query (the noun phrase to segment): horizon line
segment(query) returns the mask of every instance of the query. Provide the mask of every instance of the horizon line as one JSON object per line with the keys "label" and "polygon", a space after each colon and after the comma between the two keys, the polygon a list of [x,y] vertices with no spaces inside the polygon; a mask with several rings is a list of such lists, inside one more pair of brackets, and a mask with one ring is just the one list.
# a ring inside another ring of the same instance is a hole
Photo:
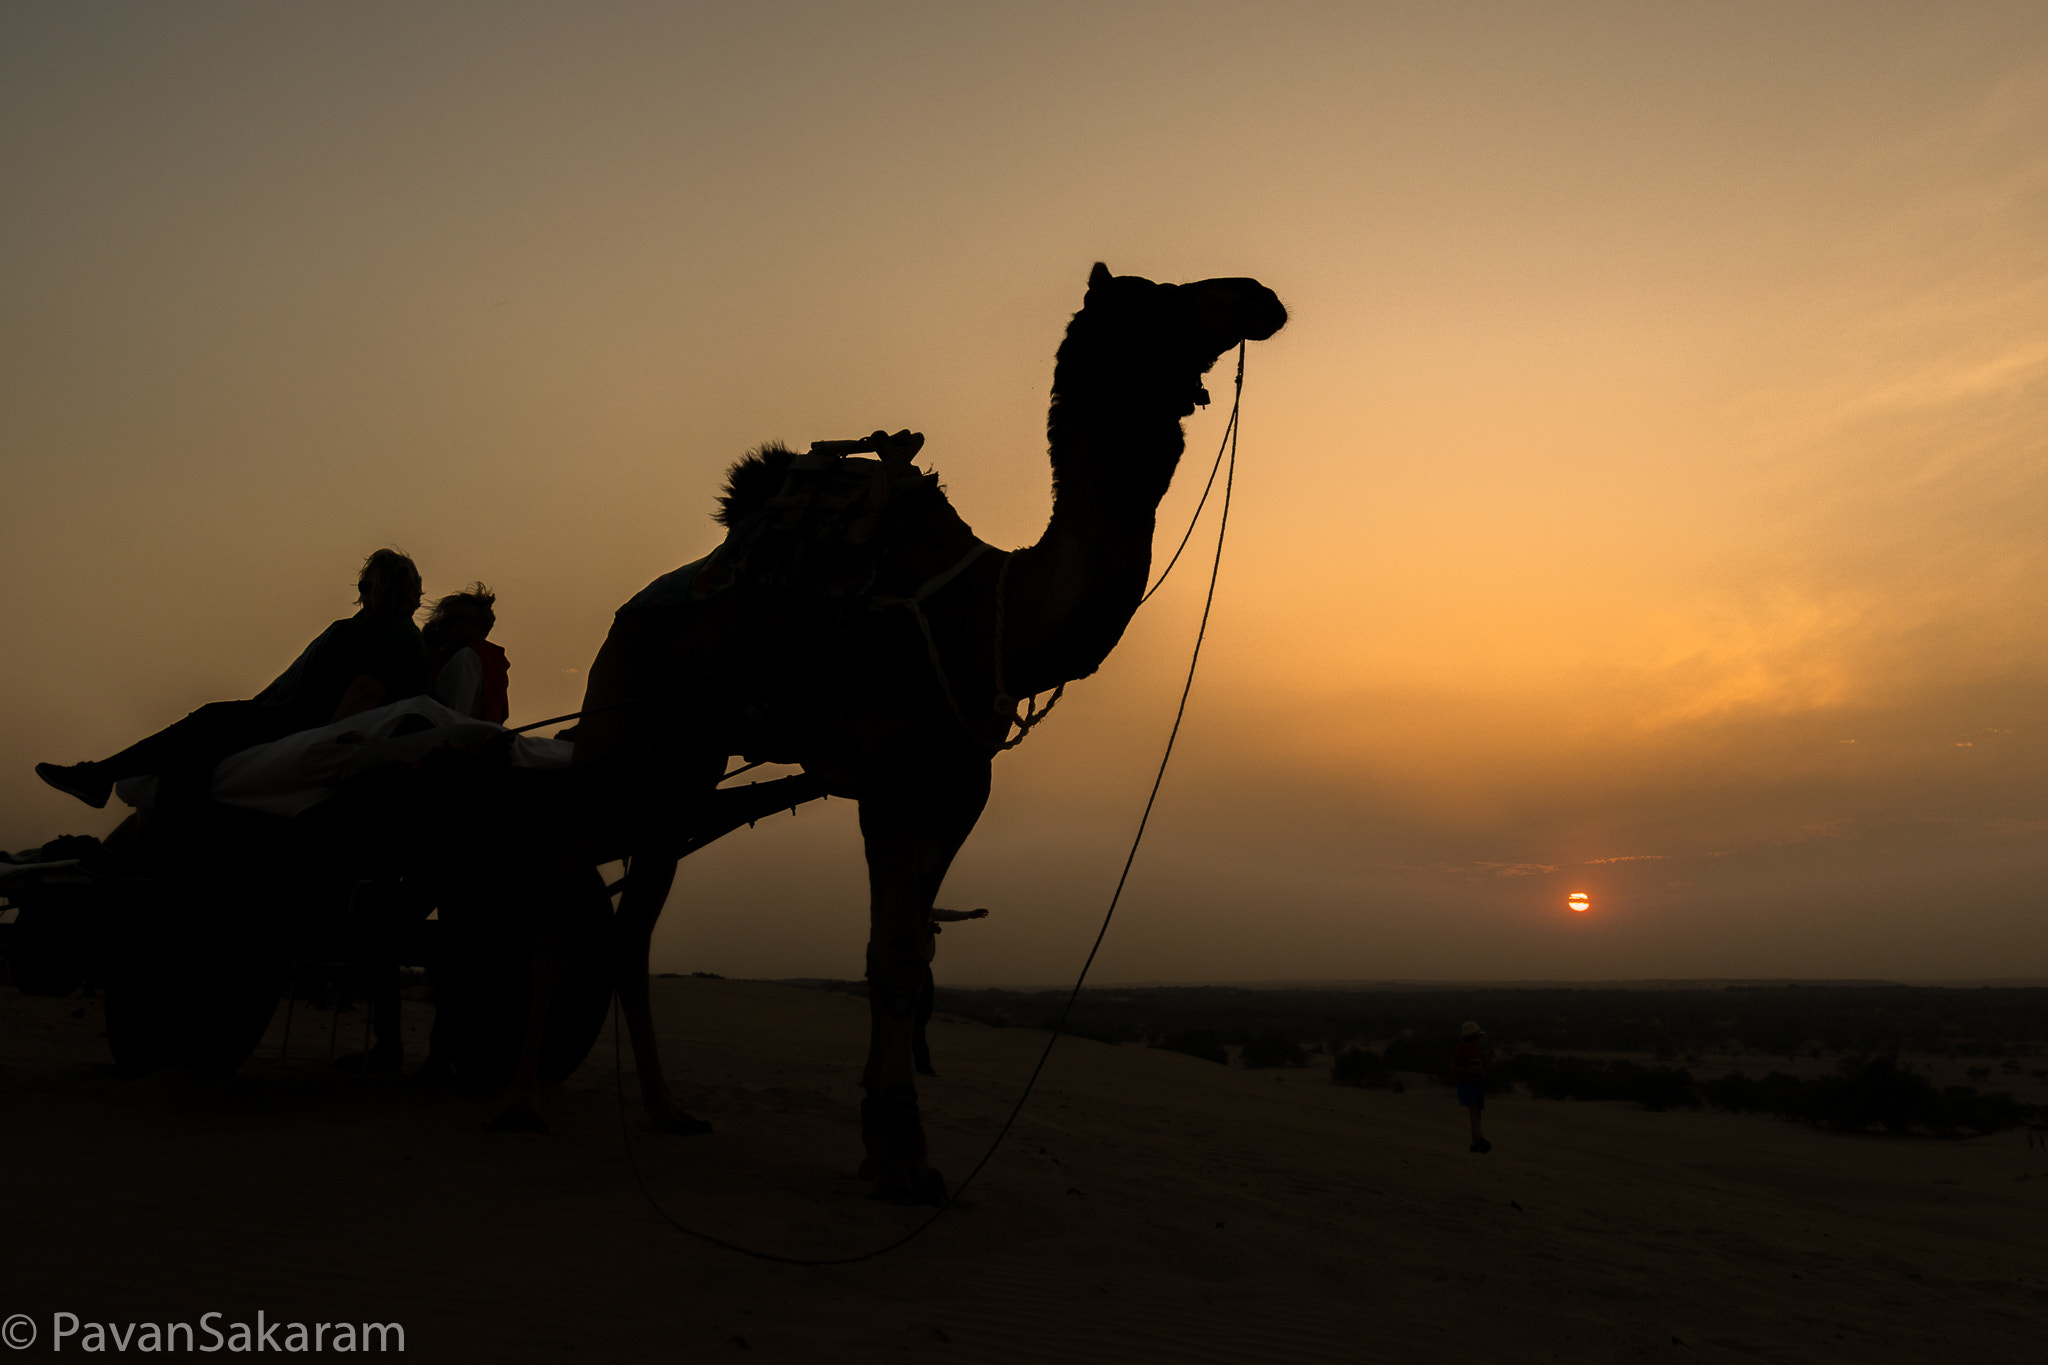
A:
{"label": "horizon line", "polygon": [[[1422,991],[1473,989],[1597,989],[1710,990],[1734,987],[1776,987],[2014,989],[2048,989],[2048,977],[1865,978],[1787,977],[1623,978],[1575,979],[1332,978],[1143,980],[1090,983],[1083,990],[1127,990],[1212,987],[1249,990]],[[1024,984],[939,981],[940,988],[963,990],[997,990],[1023,994],[1072,990],[1071,982]],[[772,979],[775,984],[811,985],[850,978],[801,977]]]}

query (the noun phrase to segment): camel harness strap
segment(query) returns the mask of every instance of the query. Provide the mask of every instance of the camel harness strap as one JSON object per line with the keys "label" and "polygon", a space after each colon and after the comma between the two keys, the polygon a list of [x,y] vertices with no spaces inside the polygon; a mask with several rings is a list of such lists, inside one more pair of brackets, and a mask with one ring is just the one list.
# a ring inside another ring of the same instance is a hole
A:
{"label": "camel harness strap", "polygon": [[975,728],[958,702],[933,631],[921,604],[954,580],[994,546],[980,541],[950,567],[929,579],[908,597],[876,596],[870,602],[876,611],[900,607],[910,611],[922,634],[935,677],[949,710],[963,731],[978,745],[996,754],[1018,746],[1049,713],[1064,691],[1064,682],[1055,689],[1051,700],[1041,709],[1034,696],[1028,698],[1024,716],[1017,716],[1018,699],[1007,693],[1002,664],[1002,650],[1007,576],[1015,552],[1003,552],[995,593],[994,670],[996,689],[993,704],[996,714],[1006,718],[1005,735],[1013,725],[1018,733],[1001,741],[991,741]]}

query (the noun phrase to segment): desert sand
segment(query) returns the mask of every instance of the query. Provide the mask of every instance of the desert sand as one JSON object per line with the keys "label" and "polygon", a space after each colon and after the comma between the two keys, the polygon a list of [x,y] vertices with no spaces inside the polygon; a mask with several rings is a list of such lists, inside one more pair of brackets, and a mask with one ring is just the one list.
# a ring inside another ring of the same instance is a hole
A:
{"label": "desert sand", "polygon": [[[623,1148],[610,1035],[551,1103],[547,1135],[487,1133],[488,1097],[328,1069],[328,1018],[297,1006],[288,1061],[279,1017],[259,1054],[230,1082],[177,1073],[124,1084],[107,1064],[97,1001],[35,999],[0,990],[0,1120],[7,1184],[1,1311],[114,1323],[251,1318],[402,1322],[411,1357],[490,1360],[1107,1361],[2017,1361],[2038,1358],[2048,1317],[2048,1159],[2017,1132],[1958,1142],[1847,1137],[1758,1118],[1504,1098],[1489,1109],[1490,1157],[1465,1151],[1464,1117],[1445,1088],[1415,1084],[1403,1095],[1335,1088],[1320,1073],[1243,1071],[1157,1050],[1064,1039],[1011,1138],[959,1204],[907,1247],[849,1267],[803,1268],[749,1259],[676,1233],[642,1201]],[[654,1005],[684,1101],[718,1130],[690,1140],[655,1133],[630,1109],[626,1127],[651,1191],[677,1220],[760,1249],[796,1256],[852,1255],[899,1237],[928,1213],[867,1202],[854,1175],[864,1002],[765,982],[660,980]],[[1046,1035],[939,1020],[931,1032],[940,1079],[923,1084],[933,1161],[957,1184],[994,1134]],[[412,1061],[421,1058],[428,1009],[410,1006]],[[341,1014],[340,1047],[360,1042],[360,1017]]]}

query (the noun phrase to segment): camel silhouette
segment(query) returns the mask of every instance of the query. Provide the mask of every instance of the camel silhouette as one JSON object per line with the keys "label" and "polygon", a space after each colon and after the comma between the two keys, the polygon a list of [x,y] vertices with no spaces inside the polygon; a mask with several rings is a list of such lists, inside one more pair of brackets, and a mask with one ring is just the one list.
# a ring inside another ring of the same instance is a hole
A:
{"label": "camel silhouette", "polygon": [[[631,868],[618,910],[620,992],[646,1108],[656,1126],[687,1133],[707,1126],[678,1110],[661,1068],[648,1003],[647,951],[679,856],[673,831],[688,826],[718,785],[729,755],[801,765],[809,791],[857,800],[872,902],[866,969],[872,1022],[861,1115],[870,1196],[898,1202],[943,1203],[946,1185],[928,1163],[913,1072],[913,1027],[932,943],[932,906],[946,871],[987,803],[992,760],[1017,722],[1017,702],[1094,673],[1118,641],[1146,589],[1156,512],[1185,447],[1180,421],[1209,399],[1201,380],[1224,352],[1277,333],[1288,317],[1274,292],[1245,277],[1163,285],[1096,266],[1056,357],[1048,430],[1055,508],[1037,543],[1006,554],[977,539],[929,475],[910,464],[923,439],[910,431],[815,447],[804,456],[769,446],[733,467],[718,514],[729,535],[713,556],[663,577],[622,609],[590,670],[574,760],[583,779],[582,857],[629,856]],[[536,1071],[523,1062],[497,1119],[506,1127],[538,1122]],[[539,962],[532,1037],[547,1006],[548,968]]]}

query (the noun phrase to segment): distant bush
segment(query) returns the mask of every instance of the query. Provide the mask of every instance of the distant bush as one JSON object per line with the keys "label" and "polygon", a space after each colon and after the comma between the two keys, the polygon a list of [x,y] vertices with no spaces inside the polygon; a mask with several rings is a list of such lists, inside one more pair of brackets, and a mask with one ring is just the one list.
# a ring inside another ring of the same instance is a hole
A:
{"label": "distant bush", "polygon": [[1805,1084],[1808,1120],[1847,1130],[1860,1130],[1877,1123],[1890,1132],[1901,1133],[1918,1126],[1944,1128],[1941,1095],[1927,1078],[1899,1065],[1895,1056],[1888,1055],[1872,1059],[1844,1058],[1838,1076],[1818,1078]]}
{"label": "distant bush", "polygon": [[1737,1113],[1765,1112],[1789,1116],[1798,1108],[1804,1082],[1798,1077],[1774,1071],[1759,1080],[1739,1072],[1700,1084],[1700,1088],[1706,1103]]}
{"label": "distant bush", "polygon": [[1966,1129],[1985,1135],[2027,1123],[2039,1110],[2002,1092],[1980,1093],[1975,1087],[1957,1086],[1937,1090],[1933,1083],[1891,1056],[1843,1058],[1837,1075],[1806,1080],[1776,1071],[1758,1081],[1738,1072],[1700,1087],[1708,1102],[1735,1112],[1762,1112],[1851,1132],[1880,1127],[1896,1135],[1918,1130],[1947,1135]]}
{"label": "distant bush", "polygon": [[1241,1057],[1244,1066],[1251,1068],[1303,1067],[1308,1064],[1307,1053],[1300,1043],[1279,1035],[1259,1035],[1248,1039],[1243,1046]]}
{"label": "distant bush", "polygon": [[1401,1035],[1390,1039],[1383,1050],[1383,1060],[1390,1071],[1418,1072],[1433,1076],[1448,1076],[1454,1040],[1437,1038],[1418,1038],[1411,1035]]}
{"label": "distant bush", "polygon": [[[1112,1044],[1134,1043],[1146,1041],[1146,1035],[1143,1029],[1130,1021],[1084,1017],[1069,1017],[1064,1030],[1069,1035]],[[1049,1030],[1059,1027],[1060,1017],[1059,1011],[1047,1011],[1034,1026]]]}
{"label": "distant bush", "polygon": [[1151,1042],[1151,1047],[1178,1052],[1221,1065],[1228,1065],[1228,1053],[1213,1031],[1201,1030],[1188,1030],[1170,1034]]}
{"label": "distant bush", "polygon": [[1392,1074],[1380,1053],[1357,1047],[1351,1047],[1338,1054],[1332,1065],[1332,1079],[1335,1084],[1358,1086],[1364,1088],[1387,1088],[1392,1081]]}
{"label": "distant bush", "polygon": [[1703,1099],[1689,1071],[1667,1066],[1646,1067],[1626,1060],[1606,1061],[1570,1056],[1524,1053],[1497,1065],[1488,1075],[1489,1086],[1523,1084],[1538,1098],[1631,1101],[1657,1111],[1673,1108],[1701,1108]]}
{"label": "distant bush", "polygon": [[2019,1126],[2038,1115],[2040,1108],[2023,1104],[2004,1092],[1980,1094],[1972,1087],[1947,1087],[1942,1094],[1942,1124],[1948,1128],[1968,1128],[1985,1135]]}

